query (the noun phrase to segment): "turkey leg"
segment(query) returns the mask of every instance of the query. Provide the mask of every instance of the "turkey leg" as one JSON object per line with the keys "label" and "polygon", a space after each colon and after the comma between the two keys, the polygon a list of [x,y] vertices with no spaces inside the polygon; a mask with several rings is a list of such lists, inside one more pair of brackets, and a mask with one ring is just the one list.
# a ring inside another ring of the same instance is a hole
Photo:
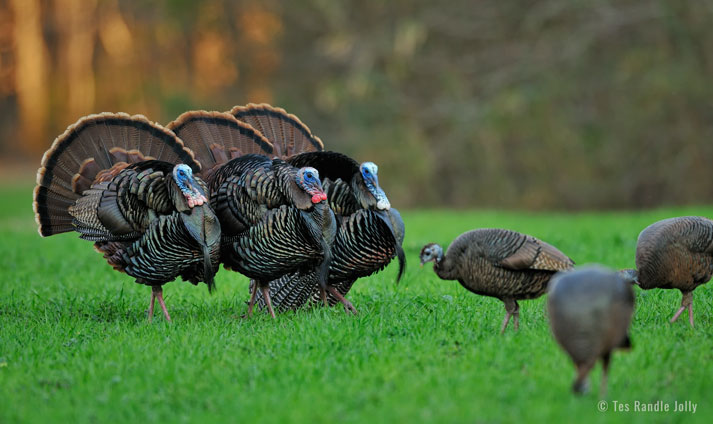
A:
{"label": "turkey leg", "polygon": [[157,298],[162,309],[165,319],[169,322],[171,322],[171,319],[166,307],[163,297],[162,292],[162,286],[152,286],[152,292],[148,314],[149,323],[152,319],[154,310],[155,301]]}
{"label": "turkey leg", "polygon": [[331,286],[327,286],[327,290],[344,305],[346,311],[352,313],[357,316],[358,312],[351,302],[339,293],[335,287]]}
{"label": "turkey leg", "polygon": [[596,358],[594,361],[590,361],[583,363],[576,364],[577,372],[577,376],[573,385],[573,392],[576,394],[581,394],[585,393],[588,389],[587,378],[589,371],[592,369],[596,362]]}
{"label": "turkey leg", "polygon": [[261,283],[261,290],[270,314],[273,319],[277,318],[276,317],[271,303],[270,292],[269,284],[262,285]]}
{"label": "turkey leg", "polygon": [[249,302],[249,305],[246,317],[251,317],[252,315],[253,309],[255,302],[257,290],[257,286],[258,286],[257,282],[253,280],[253,282],[252,280],[253,285]]}
{"label": "turkey leg", "polygon": [[692,305],[692,291],[682,292],[682,297],[681,306],[675,314],[670,321],[672,323],[676,321],[685,309],[688,309],[689,315],[689,322],[692,328],[694,327],[694,323]]}
{"label": "turkey leg", "polygon": [[501,328],[500,334],[503,334],[510,320],[511,316],[513,316],[514,325],[514,329],[517,331],[519,327],[519,306],[516,300],[509,298],[503,300],[506,311],[506,315],[503,321]]}
{"label": "turkey leg", "polygon": [[606,352],[602,357],[602,372],[600,386],[600,391],[599,395],[602,400],[605,397],[606,393],[607,380],[608,370],[610,362],[611,356],[611,352]]}

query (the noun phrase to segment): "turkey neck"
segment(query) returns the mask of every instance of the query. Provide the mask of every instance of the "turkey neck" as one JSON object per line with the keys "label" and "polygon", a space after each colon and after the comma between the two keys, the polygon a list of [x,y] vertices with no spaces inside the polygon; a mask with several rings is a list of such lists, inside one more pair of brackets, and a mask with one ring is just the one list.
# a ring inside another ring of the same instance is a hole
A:
{"label": "turkey neck", "polygon": [[312,207],[311,196],[297,185],[296,178],[298,170],[299,169],[279,159],[274,159],[272,163],[272,168],[277,180],[277,185],[280,193],[290,200],[293,205],[299,209],[303,210],[311,210]]}
{"label": "turkey neck", "polygon": [[442,251],[434,263],[434,270],[439,277],[444,280],[456,280],[460,277],[457,272],[457,266],[453,260],[446,255],[445,256]]}
{"label": "turkey neck", "polygon": [[170,175],[165,177],[167,178],[166,182],[167,186],[169,195],[177,211],[183,213],[191,210],[187,202],[180,189],[172,177]]}
{"label": "turkey neck", "polygon": [[377,204],[376,200],[372,194],[368,189],[363,180],[360,173],[355,173],[352,178],[350,185],[354,196],[357,202],[362,208],[367,209],[375,209]]}
{"label": "turkey neck", "polygon": [[329,247],[333,244],[336,234],[336,220],[334,214],[325,201],[314,204],[311,210],[301,211],[303,218],[307,224],[308,227],[313,238],[318,241],[323,240]]}

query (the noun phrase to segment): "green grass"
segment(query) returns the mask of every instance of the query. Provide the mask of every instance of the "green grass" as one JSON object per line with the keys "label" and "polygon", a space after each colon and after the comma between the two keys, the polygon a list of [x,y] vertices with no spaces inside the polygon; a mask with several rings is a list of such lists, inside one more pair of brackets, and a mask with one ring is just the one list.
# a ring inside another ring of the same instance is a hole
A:
{"label": "green grass", "polygon": [[1,190],[0,239],[0,422],[336,422],[499,422],[556,420],[589,422],[710,421],[713,411],[710,401],[713,390],[713,287],[706,285],[696,290],[694,300],[697,328],[693,330],[682,320],[672,325],[667,322],[680,303],[679,291],[637,291],[637,307],[632,328],[633,351],[614,355],[607,399],[623,402],[690,401],[698,403],[697,414],[675,413],[597,412],[599,367],[591,375],[591,393],[579,398],[569,393],[575,369],[550,336],[542,298],[521,303],[521,331],[497,335],[504,311],[500,301],[467,293],[457,282],[439,281],[429,266],[418,268],[418,253],[422,245],[433,240],[447,245],[457,234],[476,227],[504,227],[532,234],[557,246],[580,264],[598,262],[617,268],[632,267],[637,234],[648,224],[664,217],[688,214],[713,215],[713,207],[681,208],[632,213],[522,213],[487,211],[405,211],[407,272],[400,285],[394,285],[396,266],[358,282],[350,296],[361,315],[348,317],[340,307],[283,314],[274,322],[263,313],[249,320],[235,318],[246,310],[247,279],[225,270],[217,274],[218,292],[211,296],[204,285],[197,287],[178,281],[165,285],[166,300],[174,322],[167,325],[158,313],[152,325],[144,318],[151,289],[135,284],[130,277],[113,271],[87,243],[70,234],[41,239],[37,234],[30,208],[31,188]]}

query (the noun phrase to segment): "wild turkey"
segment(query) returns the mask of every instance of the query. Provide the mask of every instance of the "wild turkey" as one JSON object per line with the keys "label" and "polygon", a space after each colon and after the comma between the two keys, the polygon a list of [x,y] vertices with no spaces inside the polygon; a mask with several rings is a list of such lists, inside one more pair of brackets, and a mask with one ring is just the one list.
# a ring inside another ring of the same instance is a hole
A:
{"label": "wild turkey", "polygon": [[517,331],[519,324],[519,306],[517,300],[537,298],[545,292],[548,282],[555,272],[573,268],[574,262],[553,246],[531,236],[504,229],[477,229],[462,234],[453,241],[444,256],[442,247],[432,242],[424,246],[420,254],[421,265],[433,260],[435,273],[443,280],[458,280],[463,287],[476,294],[495,297],[504,302],[506,313],[501,329],[501,335],[505,330],[510,319],[514,315],[514,326]]}
{"label": "wild turkey", "polygon": [[547,306],[552,333],[559,344],[569,354],[577,369],[577,376],[572,388],[575,393],[583,393],[586,389],[586,379],[592,367],[601,359],[603,372],[601,381],[600,396],[604,396],[606,388],[606,379],[612,351],[617,348],[630,348],[631,344],[628,331],[634,308],[634,298],[631,281],[620,274],[602,267],[593,266],[557,274],[552,278],[548,292]]}
{"label": "wild turkey", "polygon": [[132,116],[122,113],[103,113],[82,118],[57,138],[44,156],[38,172],[33,204],[40,235],[48,236],[74,230],[80,233],[80,238],[96,242],[95,247],[114,268],[135,278],[136,282],[153,287],[148,316],[151,321],[155,299],[158,298],[166,319],[171,321],[162,294],[162,285],[180,276],[194,284],[204,280],[212,290],[219,259],[220,224],[207,202],[205,183],[192,174],[201,168],[189,150],[175,134],[139,115]]}
{"label": "wild turkey", "polygon": [[[227,268],[233,269],[257,281],[252,291],[248,315],[252,312],[258,285],[267,301],[269,313],[275,317],[269,298],[269,281],[299,270],[318,269],[320,286],[323,291],[335,290],[327,286],[327,275],[336,228],[333,214],[326,202],[327,197],[322,188],[318,170],[308,167],[296,168],[280,159],[271,159],[260,154],[273,156],[275,146],[249,125],[239,121],[228,113],[192,111],[183,114],[167,126],[185,140],[187,146],[195,149],[197,159],[204,164],[204,175],[210,188],[210,198],[223,229],[221,260]],[[289,152],[289,145],[280,147]]]}
{"label": "wild turkey", "polygon": [[703,217],[688,216],[671,218],[656,222],[645,228],[638,237],[636,253],[636,270],[624,270],[633,277],[642,289],[660,288],[665,289],[679,289],[682,294],[681,306],[670,321],[675,322],[684,310],[688,309],[690,326],[694,327],[693,308],[693,292],[697,286],[704,284],[710,280],[713,273],[713,221]]}
{"label": "wild turkey", "polygon": [[[328,304],[342,303],[355,314],[357,310],[344,297],[358,278],[370,275],[384,268],[394,257],[398,257],[400,266],[397,281],[401,277],[405,264],[405,258],[401,246],[404,235],[404,225],[399,213],[390,207],[388,198],[378,183],[378,167],[372,162],[359,163],[344,154],[322,150],[322,143],[299,119],[283,110],[263,104],[259,105],[252,104],[245,106],[236,106],[229,112],[237,118],[259,129],[276,146],[282,146],[275,151],[294,167],[313,167],[318,170],[331,208],[337,216],[338,227],[336,240],[332,250],[333,258],[329,273],[329,286],[337,289],[328,293]],[[270,283],[273,303],[281,310],[295,309],[305,304],[309,298],[319,301],[321,292],[316,283],[316,273],[311,271],[286,275]],[[258,298],[258,303],[262,308],[265,299]],[[312,286],[309,290],[304,286]]]}

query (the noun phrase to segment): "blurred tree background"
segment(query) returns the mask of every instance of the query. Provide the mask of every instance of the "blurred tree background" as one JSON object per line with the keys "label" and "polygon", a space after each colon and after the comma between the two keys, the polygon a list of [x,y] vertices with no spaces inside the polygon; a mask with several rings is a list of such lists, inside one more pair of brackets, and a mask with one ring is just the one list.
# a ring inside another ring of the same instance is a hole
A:
{"label": "blurred tree background", "polygon": [[55,136],[84,114],[105,111],[140,113],[164,124],[188,109],[225,110],[239,103],[269,102],[298,115],[331,148],[380,165],[381,182],[395,206],[500,207],[526,209],[638,208],[668,204],[713,203],[713,0],[534,1],[318,0],[293,1],[91,0],[0,0],[0,164],[26,162],[35,167]]}

